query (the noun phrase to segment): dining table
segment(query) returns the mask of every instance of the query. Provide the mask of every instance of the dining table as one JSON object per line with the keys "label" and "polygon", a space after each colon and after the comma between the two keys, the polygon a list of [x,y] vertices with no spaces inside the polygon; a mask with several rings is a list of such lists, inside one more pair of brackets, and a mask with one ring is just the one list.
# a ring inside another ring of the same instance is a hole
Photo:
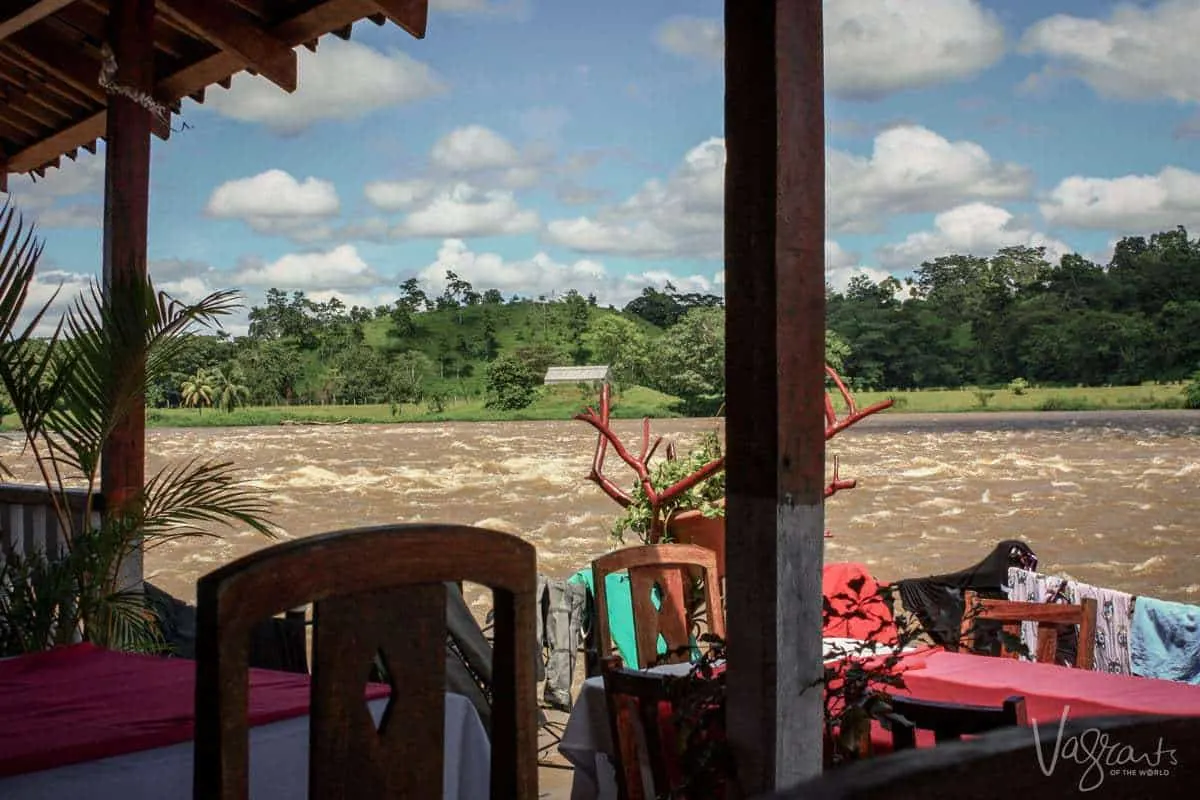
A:
{"label": "dining table", "polygon": [[[920,647],[901,653],[893,668],[902,679],[902,687],[888,687],[893,693],[935,702],[999,707],[1009,696],[1024,696],[1029,725],[1036,723],[1041,729],[1056,728],[1061,721],[1126,715],[1200,716],[1200,685],[1071,668],[1050,664],[948,651],[940,647]],[[602,677],[585,680],[558,749],[575,768],[571,800],[613,800],[617,797],[612,743]],[[883,755],[892,750],[891,733],[876,722],[870,732],[874,754]],[[684,676],[692,667],[687,663],[656,667],[653,671]],[[935,746],[932,734],[918,730],[917,747]],[[836,650],[826,639],[826,657]]]}
{"label": "dining table", "polygon": [[[115,652],[84,643],[0,660],[0,798],[7,800],[61,800],[66,797],[93,800],[182,800],[192,797],[195,661]],[[307,796],[308,771],[310,675],[251,668],[249,675],[249,789],[252,800],[296,800]],[[490,741],[474,705],[463,695],[446,693],[443,774],[444,797],[450,800],[472,800],[489,797]],[[377,725],[391,699],[388,686],[365,683],[364,699]],[[391,711],[392,723],[403,720],[403,707]]]}

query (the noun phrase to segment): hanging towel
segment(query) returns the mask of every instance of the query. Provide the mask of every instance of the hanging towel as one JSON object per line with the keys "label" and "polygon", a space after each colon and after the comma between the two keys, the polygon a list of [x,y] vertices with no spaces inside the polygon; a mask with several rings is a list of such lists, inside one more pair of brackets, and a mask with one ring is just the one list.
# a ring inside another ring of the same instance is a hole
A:
{"label": "hanging towel", "polygon": [[[1048,594],[1046,587],[1048,578],[1044,575],[1029,570],[1013,567],[1009,571],[1007,591],[1009,600],[1017,602],[1043,603]],[[1023,621],[1021,625],[1021,642],[1027,654],[1020,657],[1024,660],[1032,660],[1037,648],[1037,636],[1038,626],[1037,622]]]}
{"label": "hanging towel", "polygon": [[1178,681],[1200,686],[1200,607],[1139,596],[1136,602],[1130,635],[1132,671],[1134,675]]}
{"label": "hanging towel", "polygon": [[1096,632],[1093,670],[1116,674],[1131,675],[1130,632],[1132,623],[1134,603],[1132,595],[1125,593],[1080,583],[1071,582],[1068,587],[1074,603],[1090,598],[1097,602]]}

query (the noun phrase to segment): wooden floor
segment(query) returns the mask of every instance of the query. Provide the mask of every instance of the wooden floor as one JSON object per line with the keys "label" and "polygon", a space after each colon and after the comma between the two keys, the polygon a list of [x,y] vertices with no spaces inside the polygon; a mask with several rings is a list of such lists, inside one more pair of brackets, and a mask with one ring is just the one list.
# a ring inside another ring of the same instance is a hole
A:
{"label": "wooden floor", "polygon": [[[539,797],[549,800],[570,800],[573,772],[568,762],[558,753],[557,748],[551,748],[539,761]],[[569,714],[560,711],[543,709],[550,722],[558,724],[558,731],[566,722]],[[553,740],[544,729],[539,734],[539,747],[549,743]]]}

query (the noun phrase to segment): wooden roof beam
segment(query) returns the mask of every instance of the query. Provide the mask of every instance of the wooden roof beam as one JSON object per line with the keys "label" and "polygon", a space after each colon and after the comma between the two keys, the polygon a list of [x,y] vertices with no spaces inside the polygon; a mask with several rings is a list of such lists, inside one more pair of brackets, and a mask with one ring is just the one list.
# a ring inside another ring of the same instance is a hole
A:
{"label": "wooden roof beam", "polygon": [[6,42],[10,49],[16,52],[40,70],[60,80],[92,100],[103,103],[105,99],[105,92],[99,82],[101,67],[100,62],[87,57],[77,44],[59,36],[51,34],[39,29],[30,29],[10,37]]}
{"label": "wooden roof beam", "polygon": [[423,39],[426,34],[428,15],[428,0],[372,0],[372,4],[389,19],[417,39]]}
{"label": "wooden roof beam", "polygon": [[0,20],[0,40],[3,40],[17,33],[64,8],[74,0],[37,0],[26,8]]}
{"label": "wooden roof beam", "polygon": [[[329,0],[273,27],[271,33],[286,44],[298,46],[333,29],[366,17],[379,10],[373,0]],[[158,99],[174,99],[191,93],[216,82],[228,89],[230,76],[245,68],[245,61],[232,53],[221,51],[160,80],[156,92]],[[26,172],[44,161],[48,157],[102,137],[105,131],[106,112],[101,110],[52,136],[9,156],[9,169],[14,172]]]}
{"label": "wooden roof beam", "polygon": [[261,28],[250,15],[222,2],[210,0],[158,0],[158,4],[169,14],[177,17],[220,48],[236,55],[263,76],[287,92],[295,92],[297,85],[297,59],[293,49]]}

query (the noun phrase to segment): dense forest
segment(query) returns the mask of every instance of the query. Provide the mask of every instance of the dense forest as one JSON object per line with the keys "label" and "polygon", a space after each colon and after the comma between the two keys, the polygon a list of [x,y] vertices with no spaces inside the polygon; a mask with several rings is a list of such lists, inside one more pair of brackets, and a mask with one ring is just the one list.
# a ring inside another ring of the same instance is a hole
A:
{"label": "dense forest", "polygon": [[[649,288],[621,309],[599,307],[595,298],[570,290],[557,297],[505,298],[496,289],[478,288],[449,271],[444,292],[430,297],[416,278],[405,281],[395,304],[367,309],[271,289],[264,304],[251,309],[248,335],[197,337],[169,382],[150,388],[151,404],[231,408],[238,405],[424,403],[433,411],[452,398],[485,397],[494,408],[517,409],[531,402],[548,365],[609,364],[619,384],[646,386],[679,398],[683,413],[711,413],[724,396],[724,322],[721,297]],[[860,388],[881,390],[1000,385],[1017,379],[1043,385],[1102,385],[1181,380],[1200,370],[1200,244],[1180,230],[1120,240],[1109,264],[1096,264],[1074,253],[1051,265],[1040,248],[1010,247],[990,256],[950,255],[922,263],[907,280],[854,278],[844,291],[828,290],[827,355]]]}

